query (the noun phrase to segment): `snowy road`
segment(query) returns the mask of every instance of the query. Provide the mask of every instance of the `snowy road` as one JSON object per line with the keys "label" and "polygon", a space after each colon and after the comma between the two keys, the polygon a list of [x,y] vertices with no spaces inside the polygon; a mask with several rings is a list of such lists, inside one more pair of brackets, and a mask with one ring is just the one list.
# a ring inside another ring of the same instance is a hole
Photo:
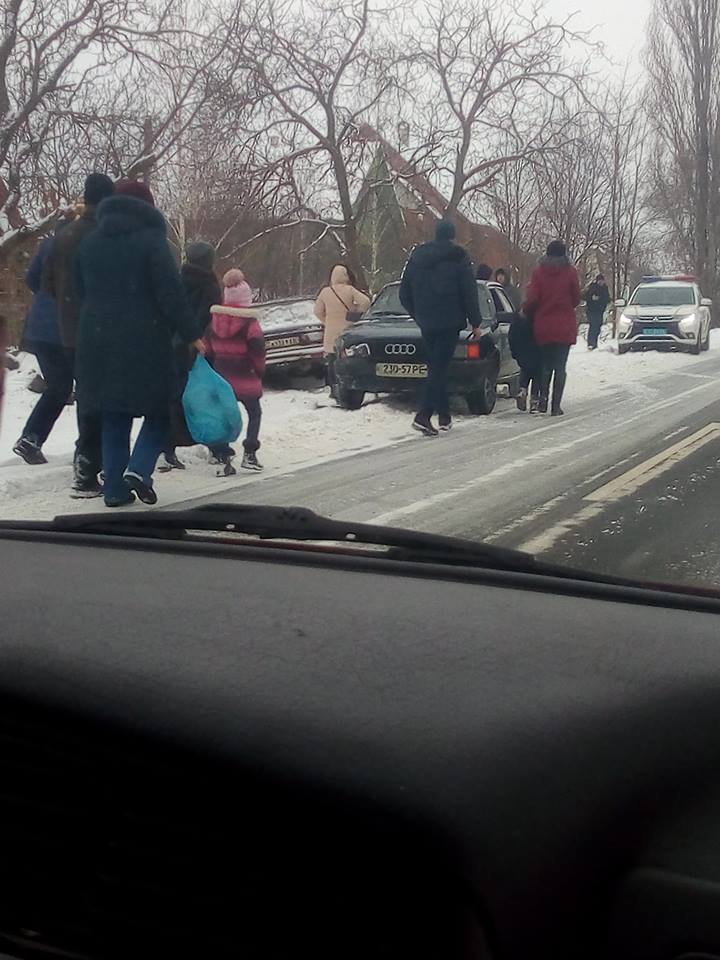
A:
{"label": "snowy road", "polygon": [[525,549],[576,565],[630,575],[720,584],[720,539],[714,529],[720,495],[720,351],[699,359],[667,355],[673,366],[640,381],[629,379],[575,401],[569,396],[563,420],[519,414],[507,400],[491,419],[462,422],[452,434],[431,441],[421,437],[259,482],[254,477],[225,492],[223,501],[304,505],[332,517],[395,525],[486,540]]}
{"label": "snowy road", "polygon": [[[720,540],[711,526],[720,494],[720,331],[713,331],[713,350],[701,356],[649,353],[620,357],[609,348],[590,355],[581,345],[572,353],[564,419],[519,414],[510,400],[500,400],[495,414],[489,418],[458,417],[452,433],[430,441],[409,432],[410,406],[374,402],[353,413],[326,406],[321,393],[304,390],[271,391],[266,398],[263,457],[268,468],[264,475],[241,475],[230,480],[217,480],[200,451],[182,452],[189,470],[157,479],[162,508],[213,501],[302,505],[333,517],[376,522],[481,539],[524,548],[574,565],[642,576],[720,583]],[[31,469],[9,457],[12,436],[4,428],[0,448],[0,517],[46,517],[65,512],[97,510],[99,503],[75,503],[67,499],[73,426],[71,408],[49,446],[51,465]],[[6,418],[23,419],[28,399],[12,391]]]}

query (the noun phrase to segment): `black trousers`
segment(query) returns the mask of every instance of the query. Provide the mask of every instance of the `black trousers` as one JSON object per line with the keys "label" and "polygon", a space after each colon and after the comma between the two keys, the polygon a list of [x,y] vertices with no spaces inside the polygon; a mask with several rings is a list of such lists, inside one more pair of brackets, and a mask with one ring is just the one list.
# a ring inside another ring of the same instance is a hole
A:
{"label": "black trousers", "polygon": [[[262,416],[261,404],[259,399],[241,399],[240,400],[247,412],[247,426],[246,435],[242,445],[247,453],[255,453],[260,447],[259,434]],[[229,456],[229,444],[221,444],[208,447],[215,458],[222,461]]]}
{"label": "black trousers", "polygon": [[597,347],[604,316],[604,312],[588,311],[588,347]]}
{"label": "black trousers", "polygon": [[435,413],[442,417],[448,417],[450,413],[449,404],[448,381],[449,367],[458,343],[458,330],[444,330],[440,331],[422,331],[423,342],[428,361],[428,375],[425,385],[422,403],[418,416],[430,417]]}
{"label": "black trousers", "polygon": [[[103,423],[102,413],[86,410],[78,399],[76,405],[78,432],[74,461],[75,480],[81,484],[94,482],[102,468],[102,445]],[[73,370],[75,370],[75,350],[68,348],[66,354]]]}
{"label": "black trousers", "polygon": [[39,342],[34,342],[33,349],[46,385],[46,390],[39,398],[22,432],[23,437],[32,438],[42,447],[68,401],[73,390],[73,369],[64,349],[61,345]]}
{"label": "black trousers", "polygon": [[520,368],[520,388],[531,391],[533,397],[539,397],[542,391],[542,367],[538,366]]}
{"label": "black trousers", "polygon": [[560,406],[567,378],[566,367],[570,349],[570,345],[564,344],[546,344],[540,348],[543,362],[542,383],[542,396],[548,399],[552,380],[552,405],[555,409]]}

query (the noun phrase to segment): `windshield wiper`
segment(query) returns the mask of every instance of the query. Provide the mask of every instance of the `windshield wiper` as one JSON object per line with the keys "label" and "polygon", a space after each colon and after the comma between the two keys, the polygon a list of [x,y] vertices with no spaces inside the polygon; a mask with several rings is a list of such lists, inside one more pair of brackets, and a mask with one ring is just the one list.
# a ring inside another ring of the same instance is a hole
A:
{"label": "windshield wiper", "polygon": [[330,519],[303,507],[262,506],[218,503],[186,509],[59,516],[49,522],[26,523],[10,521],[0,524],[0,530],[44,530],[67,533],[182,539],[191,538],[193,532],[202,531],[251,536],[266,540],[308,541],[385,547],[383,556],[389,559],[485,566],[496,569],[543,573],[554,573],[562,568],[538,562],[533,555],[485,543],[403,529]]}

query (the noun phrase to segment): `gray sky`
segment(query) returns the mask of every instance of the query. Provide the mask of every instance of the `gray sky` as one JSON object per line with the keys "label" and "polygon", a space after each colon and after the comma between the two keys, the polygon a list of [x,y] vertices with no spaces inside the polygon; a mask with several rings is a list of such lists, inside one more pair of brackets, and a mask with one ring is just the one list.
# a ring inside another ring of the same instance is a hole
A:
{"label": "gray sky", "polygon": [[631,72],[638,73],[642,70],[643,50],[645,43],[645,23],[651,10],[652,0],[549,0],[548,6],[553,15],[558,16],[577,11],[577,23],[583,28],[597,27],[592,36],[605,45],[607,55],[613,61],[623,64],[629,60]]}

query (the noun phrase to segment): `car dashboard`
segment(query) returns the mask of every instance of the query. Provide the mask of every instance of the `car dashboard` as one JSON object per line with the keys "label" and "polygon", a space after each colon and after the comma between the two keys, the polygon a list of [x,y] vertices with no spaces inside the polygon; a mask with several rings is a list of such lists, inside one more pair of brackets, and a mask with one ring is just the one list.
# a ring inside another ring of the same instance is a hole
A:
{"label": "car dashboard", "polygon": [[720,641],[719,601],[480,569],[233,545],[16,531],[0,533],[4,596],[0,670],[0,837],[0,951],[19,957],[87,957],[404,958],[663,958],[720,950]]}

